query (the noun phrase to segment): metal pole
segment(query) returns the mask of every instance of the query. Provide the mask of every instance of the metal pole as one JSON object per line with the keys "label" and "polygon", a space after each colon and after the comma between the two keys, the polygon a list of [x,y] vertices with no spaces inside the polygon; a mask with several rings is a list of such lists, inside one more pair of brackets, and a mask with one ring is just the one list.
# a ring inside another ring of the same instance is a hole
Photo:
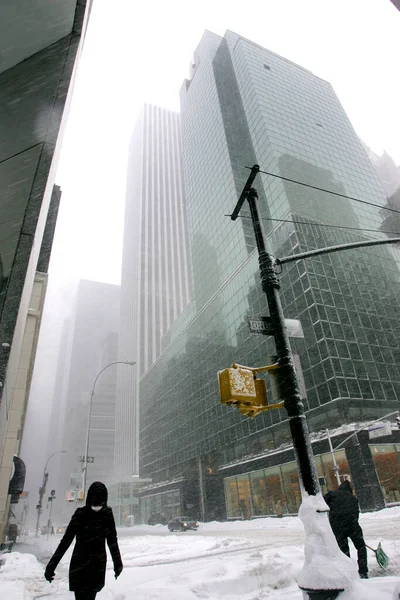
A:
{"label": "metal pole", "polygon": [[43,473],[42,484],[42,485],[39,489],[39,498],[37,510],[37,520],[36,524],[35,537],[37,538],[39,534],[38,535],[40,521],[40,517],[42,506],[42,501],[45,490],[46,480],[46,472],[47,462]]}
{"label": "metal pole", "polygon": [[86,491],[88,455],[89,448],[90,430],[90,425],[93,399],[95,391],[96,384],[99,377],[105,370],[111,366],[118,364],[126,364],[132,366],[136,364],[134,361],[113,361],[100,370],[95,379],[93,385],[89,402],[88,417],[86,436],[85,448],[85,452],[83,464],[84,464],[82,471],[83,476],[82,480],[83,490],[83,498],[85,495]]}
{"label": "metal pole", "polygon": [[84,459],[83,474],[83,496],[82,500],[83,500],[86,492],[87,470],[88,458],[89,444],[90,426],[92,407],[92,405],[97,377],[96,378],[91,393],[89,404],[87,424],[86,438],[85,447]]}
{"label": "metal pole", "polygon": [[45,491],[46,486],[48,477],[48,472],[46,478],[46,470],[49,462],[52,457],[59,453],[66,453],[66,450],[61,450],[55,452],[49,456],[46,462],[43,473],[42,485],[39,489],[39,499],[37,511],[38,513],[36,526],[35,537],[39,537],[38,536],[40,517],[42,506],[42,502]]}
{"label": "metal pole", "polygon": [[[306,418],[297,380],[294,364],[279,294],[280,285],[275,270],[275,260],[266,250],[262,225],[258,212],[257,201],[258,195],[256,189],[252,188],[246,192],[250,209],[258,250],[262,289],[266,296],[273,326],[278,360],[282,377],[285,400],[285,408],[288,414],[290,427],[298,468],[301,489],[313,496],[320,492],[320,488],[312,450]],[[256,175],[259,169],[256,165],[252,174]]]}
{"label": "metal pole", "polygon": [[360,242],[347,243],[345,244],[331,246],[292,255],[276,259],[276,264],[280,265],[315,256],[318,256],[344,250],[373,246],[391,244],[400,242],[400,237],[395,238],[391,238],[379,240],[372,240]]}
{"label": "metal pole", "polygon": [[52,509],[54,497],[50,497],[52,498],[49,498],[50,504],[50,510],[48,522],[47,539],[48,540],[49,538],[51,522]]}
{"label": "metal pole", "polygon": [[204,484],[203,471],[201,457],[200,455],[198,458],[198,465],[199,487],[200,510],[200,521],[204,523],[205,517],[205,497]]}
{"label": "metal pole", "polygon": [[329,429],[326,429],[327,436],[331,454],[333,462],[333,466],[332,470],[334,471],[336,479],[338,486],[339,486],[341,482],[340,483],[339,467],[337,466],[336,459],[334,451],[331,440]]}
{"label": "metal pole", "polygon": [[[300,487],[303,499],[306,493],[310,496],[315,496],[320,493],[320,488],[304,408],[301,397],[282,308],[279,295],[279,281],[275,270],[276,261],[266,250],[262,225],[259,217],[257,203],[257,191],[249,186],[249,182],[253,181],[259,170],[259,166],[255,164],[231,218],[236,218],[244,200],[248,199],[258,251],[262,289],[266,296],[273,328],[283,394],[291,432],[297,465]],[[334,600],[344,589],[310,589],[302,588],[303,596],[309,600]]]}

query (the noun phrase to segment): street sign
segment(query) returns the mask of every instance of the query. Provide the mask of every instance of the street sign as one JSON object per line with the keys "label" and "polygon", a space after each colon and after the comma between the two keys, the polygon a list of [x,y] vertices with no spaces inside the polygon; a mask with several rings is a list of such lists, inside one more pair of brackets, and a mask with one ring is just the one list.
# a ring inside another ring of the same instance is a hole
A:
{"label": "street sign", "polygon": [[[88,456],[87,459],[87,463],[94,463],[94,457],[92,456]],[[80,456],[79,458],[79,462],[85,462],[85,456]]]}
{"label": "street sign", "polygon": [[[275,335],[275,331],[272,325],[271,317],[267,316],[254,316],[248,318],[248,322],[249,328],[252,333],[257,333],[265,335],[271,336]],[[300,321],[296,319],[285,319],[285,323],[289,337],[298,338],[304,338],[304,335]]]}
{"label": "street sign", "polygon": [[248,323],[251,333],[258,333],[266,335],[274,335],[275,331],[272,325],[271,318],[266,316],[258,316],[254,317],[248,317]]}
{"label": "street sign", "polygon": [[55,496],[55,492],[56,494],[55,490],[51,490],[50,494],[51,496]]}
{"label": "street sign", "polygon": [[369,439],[373,439],[385,436],[391,435],[391,424],[388,420],[384,422],[376,423],[373,425],[368,427],[369,437]]}

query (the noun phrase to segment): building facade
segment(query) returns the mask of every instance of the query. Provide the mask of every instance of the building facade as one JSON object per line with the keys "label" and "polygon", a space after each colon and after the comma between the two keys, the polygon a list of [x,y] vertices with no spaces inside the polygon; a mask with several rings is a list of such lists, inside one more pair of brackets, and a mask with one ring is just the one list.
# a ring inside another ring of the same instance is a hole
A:
{"label": "building facade", "polygon": [[[298,511],[300,494],[287,416],[284,409],[264,413],[251,420],[219,402],[217,372],[235,362],[255,367],[272,363],[275,352],[273,338],[251,334],[247,324],[248,316],[269,314],[261,288],[254,237],[245,207],[235,224],[229,218],[253,164],[259,164],[263,172],[256,181],[268,250],[277,257],[335,244],[384,237],[381,228],[386,197],[381,183],[330,84],[305,69],[229,31],[222,38],[206,31],[195,53],[190,76],[181,89],[183,163],[194,298],[166,335],[163,353],[140,380],[140,472],[154,482],[142,493],[142,517],[146,520],[151,512],[189,512],[203,519],[249,517],[278,513],[277,502],[282,503],[284,514]],[[330,469],[331,456],[326,435],[317,433],[343,425],[377,419],[397,409],[400,387],[399,250],[386,246],[331,254],[289,264],[280,273],[281,297],[285,316],[301,320],[305,338],[292,340],[292,351],[299,356],[306,389],[304,403],[310,430],[317,435],[313,446],[323,491],[334,487]],[[381,465],[398,461],[400,436],[397,430],[371,447],[366,433],[356,433],[336,453],[341,475],[352,478],[363,509],[373,509],[398,500],[400,481],[397,473],[388,489]],[[334,448],[346,438],[335,430]]]}
{"label": "building facade", "polygon": [[0,352],[0,512],[0,543],[3,538],[8,512],[6,508],[9,483],[13,468],[12,454],[19,452],[20,438],[19,426],[9,422],[9,399],[3,397],[4,390],[21,390],[20,372],[22,355],[26,355],[26,323],[30,321],[31,299],[36,296],[38,263],[41,246],[52,196],[59,153],[69,108],[77,65],[82,49],[91,6],[91,0],[68,0],[59,3],[47,2],[34,3],[28,8],[23,2],[11,7],[3,3],[0,7],[0,129],[2,133],[0,144],[0,207],[1,211],[0,234],[0,341],[11,349],[7,352]]}
{"label": "building facade", "polygon": [[119,344],[119,360],[135,360],[135,370],[128,370],[122,366],[118,369],[117,436],[116,469],[121,475],[130,477],[134,473],[138,474],[138,378],[148,370],[161,353],[161,338],[189,302],[190,292],[186,219],[181,158],[181,143],[180,118],[178,114],[152,105],[144,105],[132,136],[129,155],[124,230],[121,295],[121,314]]}

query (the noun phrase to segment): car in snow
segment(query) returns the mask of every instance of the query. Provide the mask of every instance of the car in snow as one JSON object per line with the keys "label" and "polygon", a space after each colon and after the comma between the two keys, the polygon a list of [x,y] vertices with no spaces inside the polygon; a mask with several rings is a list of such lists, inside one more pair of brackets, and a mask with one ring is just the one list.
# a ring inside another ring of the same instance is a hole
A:
{"label": "car in snow", "polygon": [[199,526],[199,522],[190,518],[186,516],[177,516],[170,520],[168,524],[168,528],[170,532],[174,531],[178,531],[197,530]]}
{"label": "car in snow", "polygon": [[61,525],[56,528],[56,533],[59,534],[64,534],[66,530],[67,526],[65,525]]}

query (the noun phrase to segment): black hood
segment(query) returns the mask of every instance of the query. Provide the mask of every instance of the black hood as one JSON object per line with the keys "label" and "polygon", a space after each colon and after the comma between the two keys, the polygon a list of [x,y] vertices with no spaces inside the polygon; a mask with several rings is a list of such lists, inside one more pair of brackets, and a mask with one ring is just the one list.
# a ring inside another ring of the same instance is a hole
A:
{"label": "black hood", "polygon": [[347,491],[351,493],[353,493],[353,489],[349,481],[347,480],[346,480],[342,483],[341,483],[338,489]]}
{"label": "black hood", "polygon": [[86,506],[89,507],[94,506],[107,505],[108,496],[108,492],[106,486],[101,482],[95,482],[91,484],[88,490],[86,500]]}

